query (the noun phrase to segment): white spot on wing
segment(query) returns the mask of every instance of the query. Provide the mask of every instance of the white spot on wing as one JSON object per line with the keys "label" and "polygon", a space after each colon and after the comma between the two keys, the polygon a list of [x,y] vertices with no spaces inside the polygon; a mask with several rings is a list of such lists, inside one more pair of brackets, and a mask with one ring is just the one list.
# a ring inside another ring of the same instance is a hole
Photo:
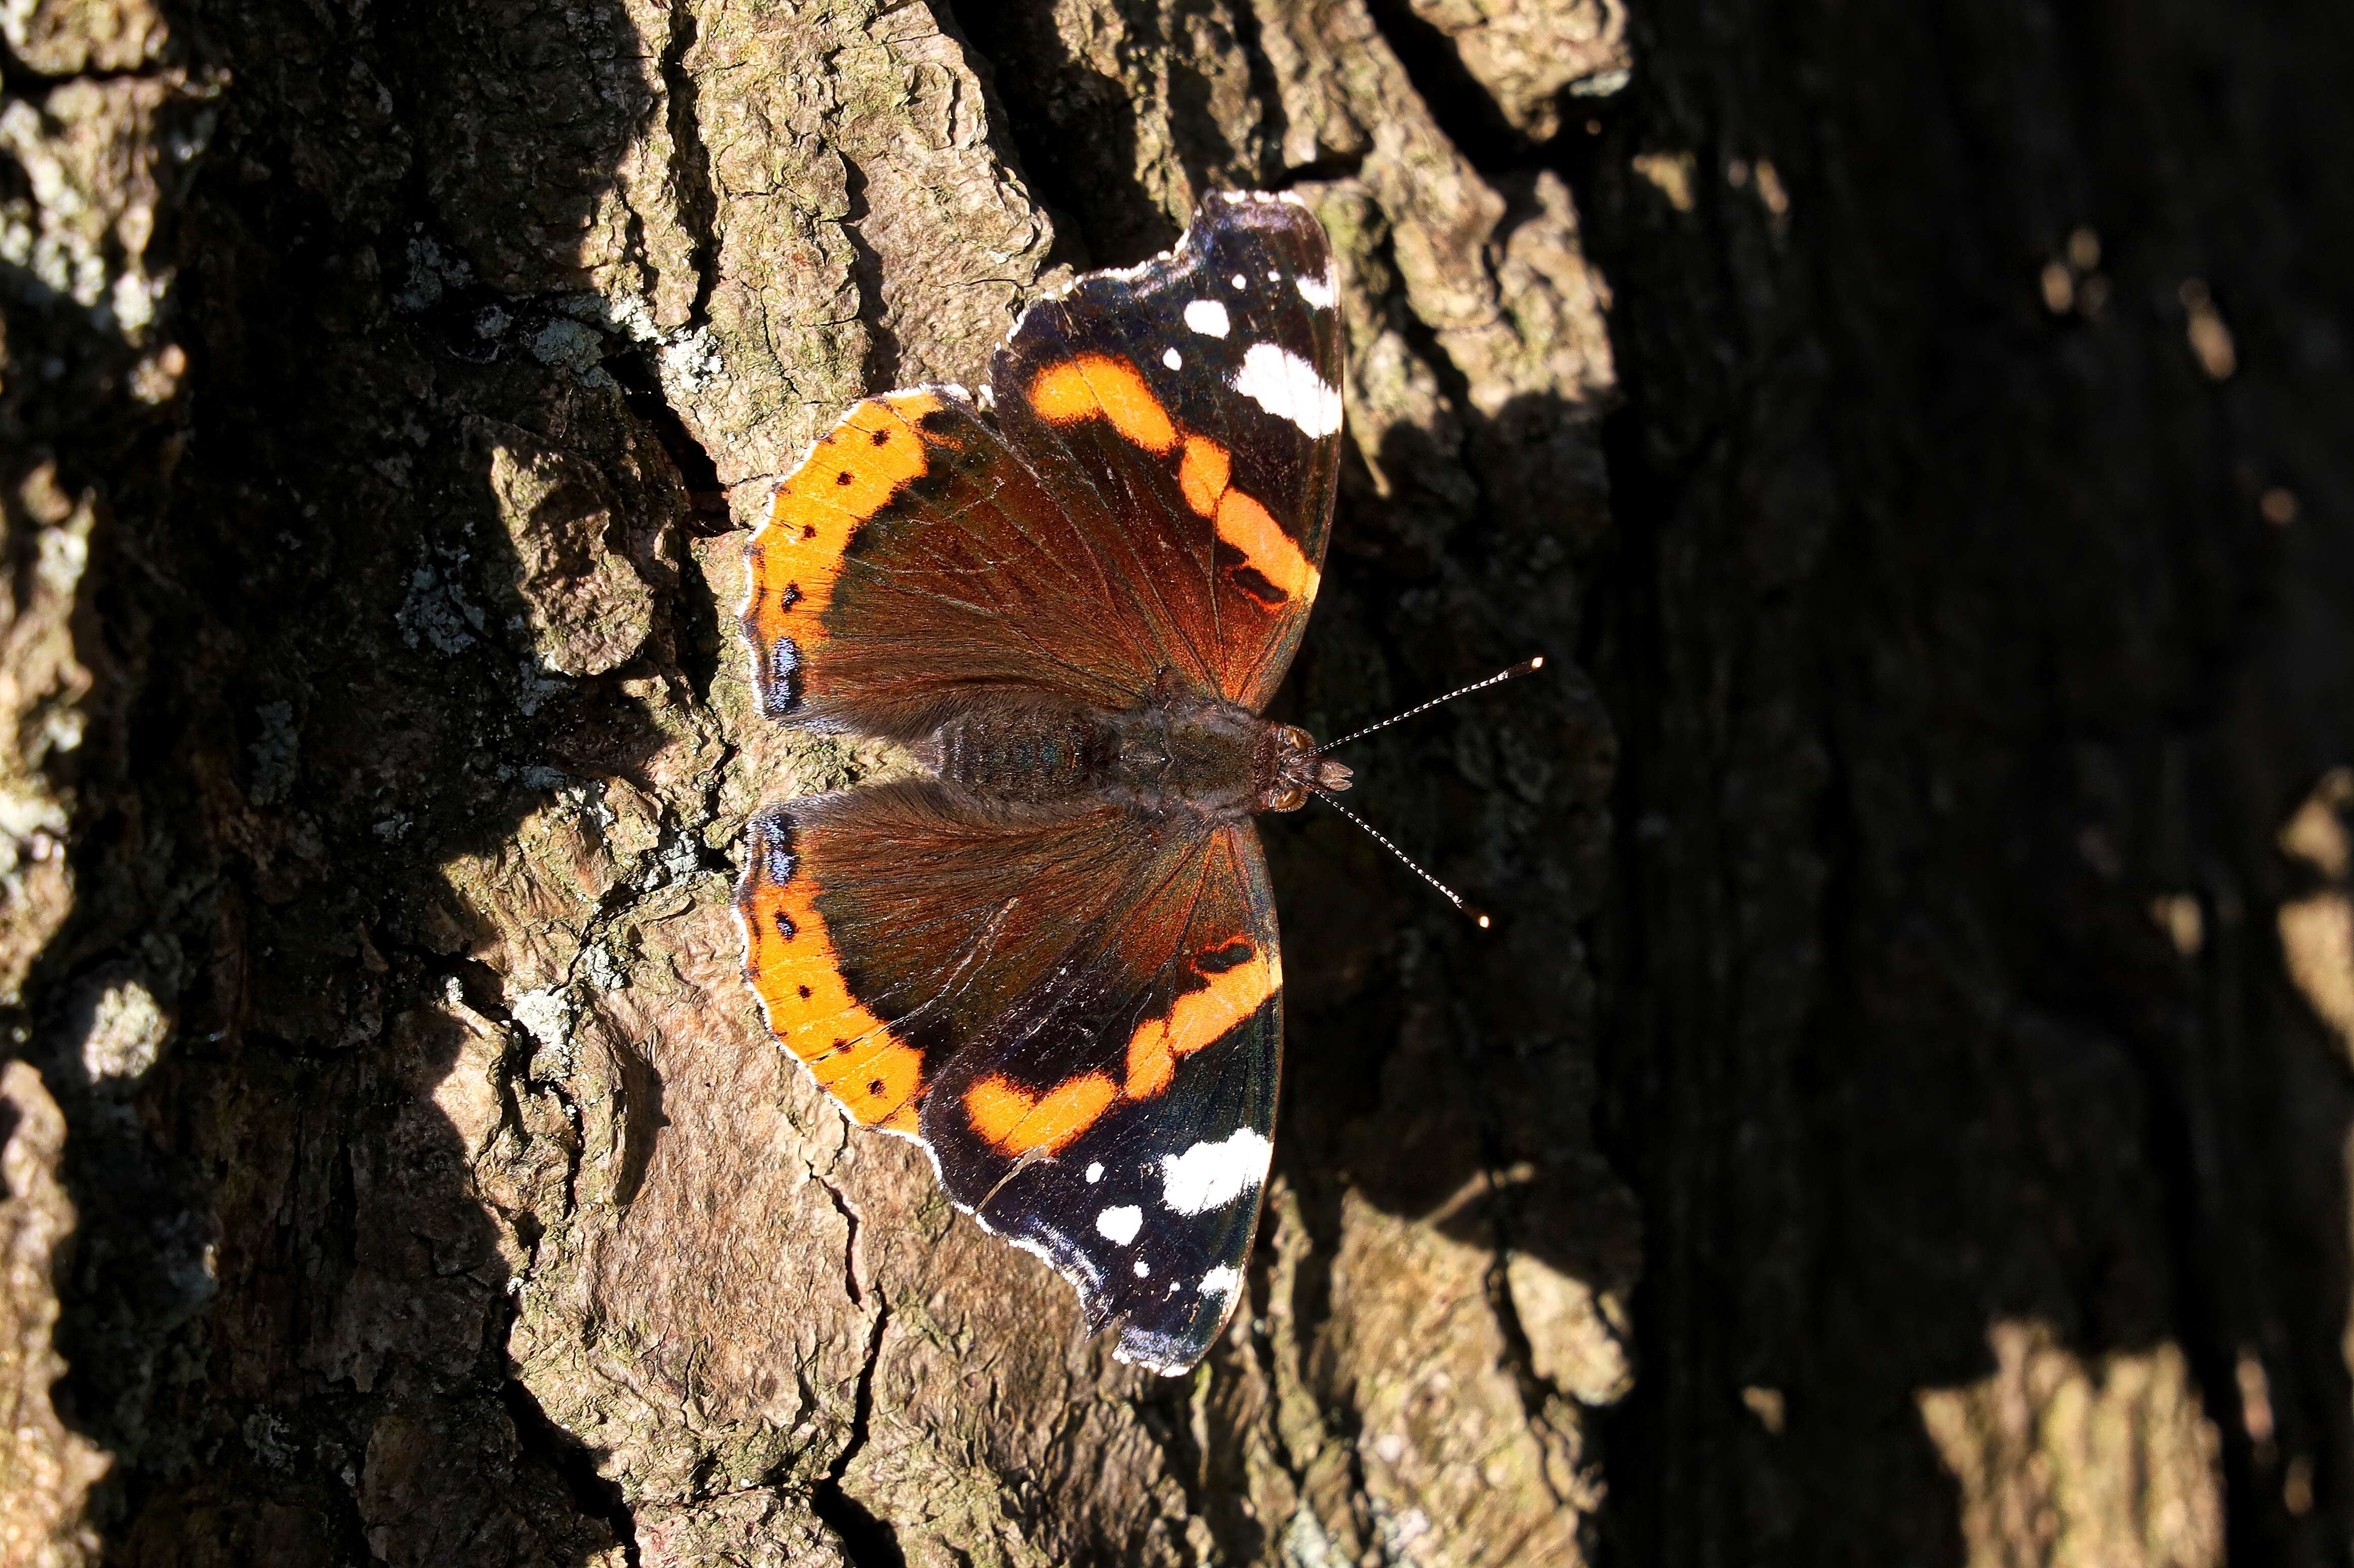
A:
{"label": "white spot on wing", "polygon": [[1225,1296],[1233,1295],[1239,1289],[1241,1279],[1238,1271],[1231,1266],[1221,1265],[1212,1268],[1204,1274],[1198,1287],[1201,1293]]}
{"label": "white spot on wing", "polygon": [[1150,1272],[1149,1264],[1144,1260],[1139,1257],[1133,1264],[1133,1273],[1136,1277],[1140,1278],[1149,1277]]}
{"label": "white spot on wing", "polygon": [[1161,361],[1168,369],[1174,371],[1182,368],[1182,359],[1179,351],[1172,348],[1165,351]]}
{"label": "white spot on wing", "polygon": [[1321,439],[1341,428],[1342,398],[1338,388],[1326,385],[1308,362],[1269,343],[1251,344],[1232,384],[1236,392],[1252,399],[1270,413],[1291,421],[1311,439]]}
{"label": "white spot on wing", "polygon": [[1197,300],[1188,303],[1182,313],[1186,325],[1195,333],[1222,338],[1227,335],[1231,327],[1228,313],[1223,303],[1211,300]]}
{"label": "white spot on wing", "polygon": [[1296,280],[1296,288],[1304,301],[1314,309],[1323,310],[1332,308],[1336,299],[1336,291],[1333,279],[1329,275],[1314,279],[1304,274]]}
{"label": "white spot on wing", "polygon": [[1240,290],[1246,286],[1246,279],[1244,274],[1238,272],[1231,276],[1230,283],[1233,288]]}
{"label": "white spot on wing", "polygon": [[1142,1222],[1142,1210],[1135,1205],[1108,1207],[1098,1213],[1096,1224],[1098,1231],[1116,1244],[1123,1246],[1129,1245],[1139,1232]]}
{"label": "white spot on wing", "polygon": [[1091,1184],[1100,1181],[1105,1172],[1105,1167],[1099,1162],[1092,1162],[1086,1168],[1085,1180]]}
{"label": "white spot on wing", "polygon": [[1181,1213],[1198,1214],[1226,1204],[1263,1183],[1271,1154],[1271,1143],[1255,1129],[1244,1127],[1221,1142],[1198,1142],[1182,1153],[1162,1160],[1163,1203]]}

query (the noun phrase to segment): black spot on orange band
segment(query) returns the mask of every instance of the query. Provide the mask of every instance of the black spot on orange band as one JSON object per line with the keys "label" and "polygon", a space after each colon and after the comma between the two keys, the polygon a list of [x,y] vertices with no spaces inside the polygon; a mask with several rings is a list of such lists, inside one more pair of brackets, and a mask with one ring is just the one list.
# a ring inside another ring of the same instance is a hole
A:
{"label": "black spot on orange band", "polygon": [[[748,588],[742,620],[760,656],[754,668],[764,713],[785,717],[801,699],[795,673],[825,641],[823,620],[846,554],[859,529],[928,470],[931,456],[912,423],[942,408],[939,395],[917,390],[863,401],[815,447],[801,467],[779,486],[768,519],[747,545]],[[791,665],[781,662],[779,650],[790,643]]]}
{"label": "black spot on orange band", "polygon": [[737,891],[737,906],[746,938],[748,976],[761,1001],[772,1034],[808,1066],[818,1082],[858,1122],[912,1134],[926,1084],[924,1051],[906,1041],[854,996],[818,903],[816,880],[790,851],[791,823],[781,814],[755,820],[747,876]]}

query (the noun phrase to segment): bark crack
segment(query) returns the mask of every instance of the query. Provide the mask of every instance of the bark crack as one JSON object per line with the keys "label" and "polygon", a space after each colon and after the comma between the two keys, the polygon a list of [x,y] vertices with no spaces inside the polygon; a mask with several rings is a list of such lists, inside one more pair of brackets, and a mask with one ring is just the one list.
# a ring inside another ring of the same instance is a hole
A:
{"label": "bark crack", "polygon": [[700,134],[697,84],[684,62],[700,31],[689,0],[674,0],[669,10],[669,31],[659,67],[667,90],[667,126],[672,139],[674,182],[681,224],[689,233],[691,263],[695,273],[695,291],[688,323],[690,330],[705,325],[718,268],[716,191],[711,179],[709,152]]}
{"label": "bark crack", "polygon": [[170,78],[174,73],[160,62],[151,60],[136,67],[47,73],[28,64],[5,39],[0,39],[0,89],[11,95],[30,100],[58,87],[82,82],[101,84],[127,80],[159,79]]}
{"label": "bark crack", "polygon": [[[642,351],[615,354],[601,363],[615,381],[630,411],[645,424],[678,472],[691,503],[686,523],[689,531],[701,537],[731,531],[735,526],[728,510],[726,488],[719,478],[716,461],[663,392],[651,354]],[[708,704],[707,680],[696,682],[697,701]],[[703,310],[699,294],[696,312]]]}
{"label": "bark crack", "polygon": [[842,223],[842,232],[854,251],[853,274],[861,293],[860,317],[869,327],[872,337],[864,368],[866,386],[890,387],[898,385],[901,344],[887,323],[887,308],[884,292],[884,268],[880,255],[864,237],[860,227],[871,214],[867,195],[868,179],[862,166],[845,152],[837,150],[844,170],[848,211]]}
{"label": "bark crack", "polygon": [[905,1568],[906,1558],[892,1527],[847,1493],[842,1483],[850,1467],[869,1438],[874,1403],[874,1383],[884,1336],[891,1314],[888,1299],[878,1294],[854,1397],[852,1425],[848,1440],[824,1477],[810,1489],[811,1510],[841,1539],[845,1558],[856,1568]]}
{"label": "bark crack", "polygon": [[[826,1192],[836,1211],[844,1220],[846,1228],[843,1259],[843,1269],[846,1290],[854,1306],[864,1306],[864,1294],[858,1277],[856,1257],[862,1216],[841,1190],[820,1174],[813,1162],[805,1161],[812,1180]],[[870,1347],[870,1359],[866,1371],[871,1375],[872,1362]]]}
{"label": "bark crack", "polygon": [[1440,132],[1477,171],[1486,177],[1546,165],[1548,152],[1564,138],[1532,145],[1511,127],[1492,95],[1464,65],[1458,47],[1445,31],[1416,13],[1404,0],[1368,0],[1374,29],[1388,44],[1408,80]]}

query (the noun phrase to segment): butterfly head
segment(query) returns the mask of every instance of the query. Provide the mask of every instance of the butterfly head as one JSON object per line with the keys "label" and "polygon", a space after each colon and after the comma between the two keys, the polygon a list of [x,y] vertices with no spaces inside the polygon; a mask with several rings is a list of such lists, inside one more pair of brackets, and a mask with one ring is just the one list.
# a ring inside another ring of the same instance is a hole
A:
{"label": "butterfly head", "polygon": [[1271,742],[1259,769],[1257,810],[1271,811],[1292,811],[1303,807],[1312,792],[1337,792],[1350,788],[1352,769],[1320,754],[1309,732],[1293,726],[1271,725],[1267,731]]}

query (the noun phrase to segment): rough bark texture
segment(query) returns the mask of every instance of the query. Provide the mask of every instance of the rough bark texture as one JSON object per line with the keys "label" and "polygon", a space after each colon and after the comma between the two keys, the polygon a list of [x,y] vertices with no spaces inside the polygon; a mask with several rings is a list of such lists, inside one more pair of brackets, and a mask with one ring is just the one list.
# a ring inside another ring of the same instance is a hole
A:
{"label": "rough bark texture", "polygon": [[[0,7],[0,1018],[11,1058],[0,1078],[0,1562],[230,1564],[1536,1563],[2341,1562],[2354,1522],[2347,1129],[2354,1112],[2354,291],[2350,29],[2332,6],[2145,0],[2092,14],[1663,0],[24,0]],[[1352,440],[1332,564],[1285,715],[1328,733],[1542,649],[1559,673],[1363,747],[1367,809],[1505,918],[1482,938],[1329,814],[1274,825],[1290,1040],[1276,1174],[1246,1309],[1196,1376],[1170,1383],[1109,1362],[1059,1280],[951,1213],[909,1146],[854,1134],[758,1027],[726,908],[740,825],[760,800],[889,772],[896,758],[758,721],[734,642],[740,529],[810,437],[864,391],[976,373],[1022,302],[1076,268],[1129,263],[1170,242],[1203,190],[1294,187],[1320,210],[1344,258]]]}

